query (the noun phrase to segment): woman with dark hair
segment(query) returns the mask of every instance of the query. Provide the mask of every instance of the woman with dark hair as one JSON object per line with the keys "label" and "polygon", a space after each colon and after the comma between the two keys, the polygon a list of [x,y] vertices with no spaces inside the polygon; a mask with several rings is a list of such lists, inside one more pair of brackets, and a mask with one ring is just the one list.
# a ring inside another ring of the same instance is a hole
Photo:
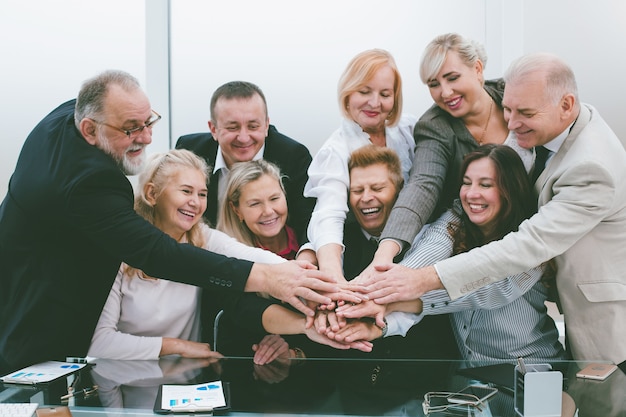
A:
{"label": "woman with dark hair", "polygon": [[[460,225],[452,235],[454,239],[454,254],[467,251],[473,248],[501,238],[510,232],[517,230],[522,221],[533,215],[536,211],[536,199],[526,172],[517,153],[511,149],[493,145],[484,145],[466,155],[461,166],[461,175],[460,201],[464,209],[460,211]],[[494,188],[497,192],[500,204],[499,211],[489,218],[489,227],[472,220],[472,213],[478,210],[472,210],[468,201],[472,198],[468,194],[471,190],[471,172],[485,173],[490,171],[494,174],[490,177],[478,177],[482,179],[491,178],[488,185],[482,182],[479,187],[486,188]],[[468,169],[475,162],[472,170]]]}
{"label": "woman with dark hair", "polygon": [[[387,310],[420,311],[425,315],[454,313],[450,315],[453,329],[462,358],[468,360],[515,359],[519,357],[538,359],[564,359],[564,353],[554,321],[547,313],[545,302],[548,298],[548,290],[541,277],[549,272],[547,267],[540,266],[483,287],[452,302],[444,289],[428,292],[411,307],[407,304],[389,304]],[[518,154],[508,146],[487,144],[465,155],[461,169],[462,176],[459,197],[451,208],[427,228],[422,237],[411,249],[401,263],[388,270],[400,274],[407,273],[406,268],[418,268],[502,238],[510,232],[516,231],[521,223],[536,212],[536,200],[525,168]],[[337,309],[348,318],[370,314],[357,306]],[[421,317],[414,316],[413,321],[407,320],[394,326],[406,330]],[[341,340],[351,340],[361,335],[345,330]],[[386,317],[386,321],[397,320],[391,312]]]}

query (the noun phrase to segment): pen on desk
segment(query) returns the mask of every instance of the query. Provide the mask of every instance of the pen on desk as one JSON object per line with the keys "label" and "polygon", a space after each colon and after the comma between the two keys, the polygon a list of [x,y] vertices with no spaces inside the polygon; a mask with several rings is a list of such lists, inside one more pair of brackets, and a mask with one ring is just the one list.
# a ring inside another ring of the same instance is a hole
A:
{"label": "pen on desk", "polygon": [[183,411],[193,413],[197,412],[206,413],[213,413],[213,406],[200,406],[194,403],[184,403],[186,404],[173,405],[171,408],[172,411],[177,412]]}
{"label": "pen on desk", "polygon": [[61,400],[68,400],[79,395],[83,395],[86,397],[92,394],[98,389],[98,388],[97,384],[92,387],[87,387],[77,391],[74,391],[65,395],[61,396]]}
{"label": "pen on desk", "polygon": [[521,373],[524,374],[526,373],[526,369],[525,364],[523,358],[524,357],[518,357],[518,366]]}
{"label": "pen on desk", "polygon": [[70,363],[87,364],[89,363],[88,359],[85,357],[67,357],[66,360],[66,362]]}

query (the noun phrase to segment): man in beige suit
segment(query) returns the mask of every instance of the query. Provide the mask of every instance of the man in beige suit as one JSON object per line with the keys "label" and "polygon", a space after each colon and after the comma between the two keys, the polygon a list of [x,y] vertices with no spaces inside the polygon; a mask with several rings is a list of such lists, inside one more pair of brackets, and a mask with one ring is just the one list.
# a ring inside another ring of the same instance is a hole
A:
{"label": "man in beige suit", "polygon": [[506,85],[503,98],[503,106],[509,129],[514,131],[521,146],[528,149],[545,145],[550,152],[545,169],[535,182],[539,212],[521,225],[518,232],[511,233],[501,240],[453,257],[426,268],[411,270],[394,264],[381,269],[378,278],[365,283],[373,299],[378,303],[415,299],[431,289],[445,288],[453,299],[511,274],[520,272],[554,258],[558,266],[556,283],[565,319],[568,340],[572,356],[580,360],[612,360],[626,372],[626,327],[623,322],[626,312],[626,152],[624,142],[619,139],[592,106],[579,103],[575,78],[570,68],[556,56],[545,54],[535,54],[522,57],[513,63],[505,76]]}

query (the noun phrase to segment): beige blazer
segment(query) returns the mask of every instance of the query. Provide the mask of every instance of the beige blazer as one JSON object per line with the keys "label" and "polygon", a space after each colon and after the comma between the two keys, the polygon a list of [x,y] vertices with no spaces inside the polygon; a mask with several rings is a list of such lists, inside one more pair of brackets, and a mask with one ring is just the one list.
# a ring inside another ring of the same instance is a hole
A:
{"label": "beige blazer", "polygon": [[571,352],[576,360],[610,360],[616,363],[626,360],[626,326],[623,321],[626,317],[626,153],[624,141],[619,139],[593,107],[582,104],[579,117],[559,150],[553,157],[535,185],[539,195],[539,212],[521,225],[518,232],[512,233],[497,241],[438,263],[436,267],[443,283],[452,298],[457,298],[474,289],[527,269],[555,257],[558,265],[557,286],[562,305]]}

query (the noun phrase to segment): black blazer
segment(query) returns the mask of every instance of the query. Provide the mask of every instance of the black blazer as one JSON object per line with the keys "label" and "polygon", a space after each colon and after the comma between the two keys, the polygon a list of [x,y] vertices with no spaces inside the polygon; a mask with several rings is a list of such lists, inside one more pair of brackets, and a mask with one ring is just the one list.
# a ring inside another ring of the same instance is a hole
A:
{"label": "black blazer", "polygon": [[[303,193],[304,187],[308,179],[307,171],[312,159],[310,152],[304,145],[280,133],[274,126],[270,125],[266,139],[263,158],[277,165],[285,176],[284,182],[289,212],[288,225],[293,228],[300,242],[306,242],[306,229],[315,204],[315,198],[304,198]],[[178,140],[175,147],[179,149],[187,149],[204,158],[209,166],[214,167],[218,148],[218,143],[209,132],[181,136]],[[212,226],[216,226],[216,219],[219,208],[217,204],[217,182],[209,178],[207,209],[204,216]]]}
{"label": "black blazer", "polygon": [[365,236],[359,224],[354,220],[345,222],[344,229],[344,245],[345,247],[343,259],[343,264],[344,276],[347,280],[351,280],[358,276],[371,262],[378,247],[368,240]]}
{"label": "black blazer", "polygon": [[252,266],[251,262],[233,259],[198,248],[178,243],[139,216],[133,209],[133,191],[131,185],[114,160],[99,149],[88,144],[74,125],[75,99],[61,105],[42,120],[25,141],[0,211],[0,373],[45,360],[86,355],[94,329],[121,262],[125,262],[144,271],[151,276],[179,281],[205,288],[243,290]]}

